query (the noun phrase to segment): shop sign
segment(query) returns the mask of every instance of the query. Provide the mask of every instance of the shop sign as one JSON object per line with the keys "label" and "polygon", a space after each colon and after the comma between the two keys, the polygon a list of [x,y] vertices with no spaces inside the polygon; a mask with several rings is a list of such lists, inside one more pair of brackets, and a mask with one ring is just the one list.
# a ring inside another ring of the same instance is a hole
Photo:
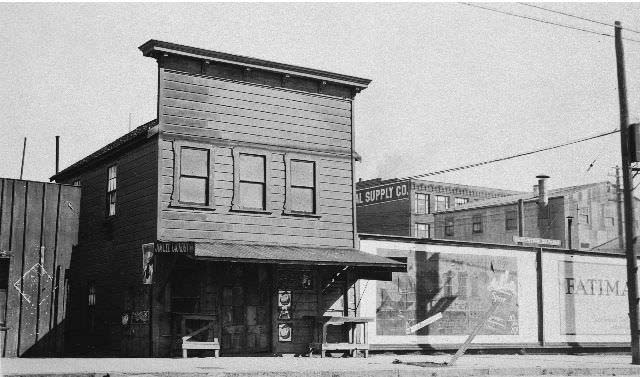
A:
{"label": "shop sign", "polygon": [[409,181],[404,181],[402,182],[397,182],[390,184],[357,190],[356,195],[356,202],[357,206],[363,206],[405,199],[409,199]]}
{"label": "shop sign", "polygon": [[187,254],[191,255],[195,254],[195,242],[167,242],[157,241],[154,245],[154,253],[175,254]]}
{"label": "shop sign", "polygon": [[562,241],[554,239],[549,239],[530,237],[513,236],[513,242],[517,243],[534,244],[547,245],[556,246],[560,246]]}

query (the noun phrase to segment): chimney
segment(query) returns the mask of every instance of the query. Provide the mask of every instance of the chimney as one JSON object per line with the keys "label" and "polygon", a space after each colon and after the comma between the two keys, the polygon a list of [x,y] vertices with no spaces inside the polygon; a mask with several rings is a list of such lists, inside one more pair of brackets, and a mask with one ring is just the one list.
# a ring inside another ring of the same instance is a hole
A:
{"label": "chimney", "polygon": [[550,176],[540,174],[542,175],[535,176],[538,178],[538,196],[537,194],[538,200],[538,205],[542,207],[543,207],[547,206],[548,202],[548,195],[546,185],[546,181],[549,177]]}

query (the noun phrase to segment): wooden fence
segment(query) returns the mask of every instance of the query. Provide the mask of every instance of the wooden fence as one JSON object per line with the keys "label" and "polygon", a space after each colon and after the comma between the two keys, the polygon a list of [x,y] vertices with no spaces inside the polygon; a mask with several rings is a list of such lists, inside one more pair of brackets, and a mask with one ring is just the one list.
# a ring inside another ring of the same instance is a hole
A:
{"label": "wooden fence", "polygon": [[64,330],[68,291],[68,272],[73,246],[77,243],[80,202],[80,187],[22,180],[0,179],[0,348],[2,357],[29,356],[50,356],[62,354],[64,346]]}

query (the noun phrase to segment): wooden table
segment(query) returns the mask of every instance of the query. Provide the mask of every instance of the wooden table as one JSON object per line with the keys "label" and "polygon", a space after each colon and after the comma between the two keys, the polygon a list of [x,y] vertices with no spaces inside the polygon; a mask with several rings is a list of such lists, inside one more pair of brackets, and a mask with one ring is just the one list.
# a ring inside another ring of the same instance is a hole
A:
{"label": "wooden table", "polygon": [[[321,351],[321,357],[325,357],[326,351],[343,350],[350,351],[351,355],[355,356],[355,351],[360,350],[364,352],[364,358],[368,357],[369,346],[368,341],[368,323],[374,321],[374,318],[368,317],[353,317],[331,316],[312,316],[315,322],[316,330],[314,333],[315,341],[310,344],[310,355],[315,351]],[[349,338],[349,342],[327,343],[327,328],[332,325],[348,325]],[[363,343],[357,343],[355,328],[360,324],[364,326]],[[318,328],[321,324],[321,341],[317,339],[318,333]]]}

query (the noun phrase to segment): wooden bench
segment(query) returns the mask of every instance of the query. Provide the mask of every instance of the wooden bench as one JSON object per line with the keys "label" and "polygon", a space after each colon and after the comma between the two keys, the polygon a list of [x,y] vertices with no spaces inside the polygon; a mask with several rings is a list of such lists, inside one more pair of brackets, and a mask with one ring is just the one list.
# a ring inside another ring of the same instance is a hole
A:
{"label": "wooden bench", "polygon": [[187,354],[188,350],[198,349],[199,350],[213,350],[216,358],[219,357],[220,344],[219,343],[218,338],[214,338],[213,341],[196,341],[190,340],[192,337],[197,335],[212,328],[213,324],[211,323],[207,325],[194,332],[182,337],[182,354],[183,358],[187,358],[189,356]]}
{"label": "wooden bench", "polygon": [[[375,319],[368,317],[345,317],[323,316],[314,317],[317,325],[322,325],[321,330],[322,337],[321,341],[316,341],[310,344],[310,357],[314,350],[320,351],[321,357],[325,357],[326,351],[332,351],[347,350],[353,357],[358,350],[362,350],[366,359],[369,351],[368,336],[368,323]],[[349,334],[349,342],[328,343],[326,339],[327,337],[327,327],[331,325],[347,325]],[[355,328],[360,324],[364,325],[363,339],[363,343],[357,343]]]}
{"label": "wooden bench", "polygon": [[220,345],[218,338],[213,338],[213,341],[202,341],[190,340],[195,336],[203,332],[213,328],[214,324],[215,323],[211,322],[203,327],[193,332],[182,337],[182,357],[187,359],[188,355],[188,350],[214,350],[214,355],[217,359],[219,357]]}

